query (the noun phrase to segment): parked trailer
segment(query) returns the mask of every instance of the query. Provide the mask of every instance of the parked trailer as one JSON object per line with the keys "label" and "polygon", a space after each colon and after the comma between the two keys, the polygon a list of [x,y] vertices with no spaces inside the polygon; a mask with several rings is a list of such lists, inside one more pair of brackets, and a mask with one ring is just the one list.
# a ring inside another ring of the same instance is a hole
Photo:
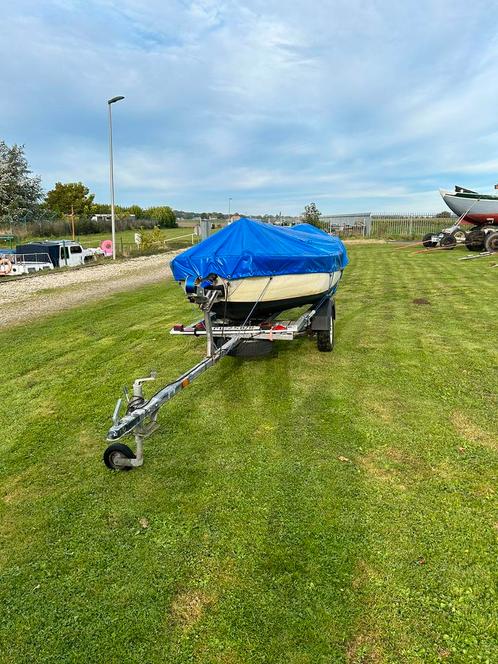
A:
{"label": "parked trailer", "polygon": [[[194,380],[226,356],[252,357],[268,353],[273,342],[281,340],[290,341],[304,335],[316,336],[318,351],[331,352],[334,345],[335,299],[337,285],[296,320],[285,321],[274,319],[257,324],[225,325],[211,311],[213,306],[222,296],[221,292],[197,286],[194,297],[203,312],[203,319],[187,326],[177,325],[169,332],[173,335],[204,337],[207,343],[206,357],[175,380],[159,390],[148,400],[144,399],[143,384],[156,378],[156,372],[134,381],[131,396],[125,391],[126,409],[124,415],[120,416],[124,398],[118,398],[112,419],[113,423],[107,434],[107,441],[111,443],[104,452],[103,460],[108,468],[126,470],[143,465],[143,442],[158,428],[157,419],[160,408]],[[133,434],[135,441],[135,453],[126,445],[117,441]]]}

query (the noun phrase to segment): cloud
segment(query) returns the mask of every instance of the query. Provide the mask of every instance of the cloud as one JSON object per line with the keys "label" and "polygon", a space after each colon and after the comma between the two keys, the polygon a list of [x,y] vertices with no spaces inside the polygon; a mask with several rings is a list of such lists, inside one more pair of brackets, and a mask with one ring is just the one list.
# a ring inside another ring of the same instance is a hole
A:
{"label": "cloud", "polygon": [[495,182],[493,156],[498,149],[498,133],[494,132],[498,93],[498,38],[495,31],[498,7],[480,0],[470,6],[465,2],[368,2],[357,0],[316,3],[252,0],[243,4],[232,1],[80,0],[21,1],[5,7],[0,32],[3,95],[0,101],[0,136],[11,142],[25,143],[33,168],[40,173],[47,189],[57,180],[82,180],[103,200],[107,200],[107,97],[122,93],[127,99],[114,108],[116,159],[116,188],[119,202],[150,204],[165,202],[182,209],[225,209],[230,195],[241,212],[298,212],[312,199],[326,213],[384,206],[384,211],[443,209],[437,189],[459,183],[488,188]]}

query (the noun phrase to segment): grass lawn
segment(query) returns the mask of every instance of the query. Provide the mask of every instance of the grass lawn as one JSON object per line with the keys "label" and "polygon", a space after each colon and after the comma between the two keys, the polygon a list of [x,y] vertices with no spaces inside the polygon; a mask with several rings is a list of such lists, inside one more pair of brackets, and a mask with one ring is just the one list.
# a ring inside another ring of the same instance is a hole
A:
{"label": "grass lawn", "polygon": [[0,662],[272,663],[293,664],[335,663],[498,662],[497,559],[497,480],[498,472],[497,387],[498,275],[487,259],[459,263],[460,251],[418,255],[383,245],[349,247],[351,261],[337,297],[337,346],[332,354],[319,354],[309,338],[278,346],[276,358],[247,362],[228,357],[173,400],[160,414],[161,430],[146,442],[144,467],[128,473],[107,471],[101,460],[109,418],[122,385],[156,367],[159,385],[175,377],[203,356],[203,343],[195,339],[168,336],[172,323],[193,321],[196,315],[174,282],[125,293],[27,326],[2,332],[0,507]]}

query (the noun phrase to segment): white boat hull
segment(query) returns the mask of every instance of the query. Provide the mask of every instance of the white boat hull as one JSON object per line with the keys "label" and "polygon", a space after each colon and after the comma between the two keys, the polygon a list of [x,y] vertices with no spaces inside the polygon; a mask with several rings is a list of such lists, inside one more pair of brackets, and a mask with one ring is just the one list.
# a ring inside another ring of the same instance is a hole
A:
{"label": "white boat hull", "polygon": [[464,221],[481,225],[488,222],[493,223],[498,222],[498,200],[493,199],[462,197],[440,189],[440,193],[447,206],[459,217],[464,216]]}
{"label": "white boat hull", "polygon": [[330,273],[318,273],[279,275],[271,277],[253,277],[230,281],[227,286],[227,296],[214,307],[215,312],[223,318],[238,319],[243,319],[249,314],[256,316],[262,316],[274,314],[292,308],[314,302],[334,288],[340,280],[342,272],[338,271]]}

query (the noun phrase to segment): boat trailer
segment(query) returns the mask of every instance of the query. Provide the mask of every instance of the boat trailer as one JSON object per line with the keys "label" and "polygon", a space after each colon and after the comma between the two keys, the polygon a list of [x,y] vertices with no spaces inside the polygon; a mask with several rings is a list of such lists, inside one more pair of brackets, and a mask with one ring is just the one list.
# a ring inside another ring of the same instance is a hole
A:
{"label": "boat trailer", "polygon": [[[300,336],[316,334],[318,351],[330,352],[334,346],[335,296],[337,284],[325,295],[297,319],[288,321],[279,320],[275,317],[253,324],[246,319],[243,324],[237,325],[217,319],[211,310],[215,302],[222,300],[224,296],[223,291],[204,282],[195,288],[189,299],[200,306],[204,318],[188,326],[175,325],[169,333],[175,335],[205,337],[207,345],[206,357],[175,380],[162,388],[146,401],[142,385],[157,378],[155,372],[134,381],[131,394],[124,388],[126,406],[124,416],[120,415],[123,404],[123,397],[118,399],[112,418],[113,424],[108,431],[107,440],[110,444],[105,451],[103,459],[106,466],[111,469],[129,470],[143,465],[144,442],[158,427],[157,419],[160,408],[198,377],[227,355],[236,355],[242,357],[254,357],[267,351],[273,341],[282,340],[291,341]],[[135,453],[126,445],[118,441],[127,436],[135,436]]]}

